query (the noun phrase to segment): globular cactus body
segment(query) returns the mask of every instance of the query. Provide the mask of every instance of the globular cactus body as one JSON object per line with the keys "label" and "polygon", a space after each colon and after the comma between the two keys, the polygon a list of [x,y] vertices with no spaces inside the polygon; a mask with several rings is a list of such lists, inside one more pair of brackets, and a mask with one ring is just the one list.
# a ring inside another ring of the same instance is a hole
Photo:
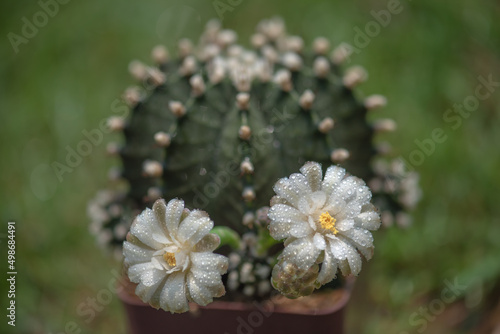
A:
{"label": "globular cactus body", "polygon": [[[340,66],[345,56],[338,48],[329,53],[329,42],[324,38],[316,38],[311,51],[306,51],[301,37],[287,35],[281,19],[272,19],[260,23],[251,39],[253,49],[246,49],[236,43],[237,35],[233,31],[221,29],[218,23],[210,21],[196,49],[188,39],[179,41],[179,57],[171,60],[167,50],[160,46],[153,48],[153,58],[157,66],[149,67],[137,61],[131,63],[128,70],[143,86],[128,88],[123,97],[132,109],[129,119],[110,119],[110,128],[123,132],[125,141],[121,148],[111,145],[111,151],[120,155],[122,163],[121,175],[129,184],[127,193],[111,196],[112,200],[95,200],[91,204],[92,230],[111,244],[120,245],[124,238],[123,231],[136,215],[159,198],[182,198],[187,208],[205,210],[216,224],[229,226],[243,236],[240,249],[233,248],[230,258],[239,260],[230,262],[227,281],[230,292],[259,299],[268,297],[270,290],[269,277],[276,252],[268,232],[267,207],[274,194],[273,185],[279,179],[296,172],[308,161],[319,162],[325,171],[329,165],[338,164],[372,186],[374,197],[384,215],[392,219],[394,213],[415,204],[419,194],[413,181],[403,181],[403,175],[387,168],[370,168],[375,154],[385,154],[388,149],[378,150],[372,145],[375,132],[395,130],[395,123],[388,119],[371,124],[366,121],[367,112],[387,104],[384,96],[374,95],[360,101],[352,90],[366,79],[367,73],[359,66],[344,70]],[[291,297],[316,288],[306,279],[304,285],[285,287]],[[114,217],[112,210],[124,212],[123,217]],[[396,185],[394,189],[383,185],[389,181]],[[276,273],[291,274],[283,268]],[[306,278],[304,271],[294,275]]]}
{"label": "globular cactus body", "polygon": [[[136,62],[135,67],[143,66],[144,78],[154,89],[134,106],[132,115],[124,127],[125,144],[120,153],[123,161],[123,175],[130,183],[129,196],[134,199],[139,207],[143,207],[151,188],[161,189],[161,195],[166,198],[183,197],[187,206],[200,208],[207,211],[215,221],[243,232],[242,218],[246,212],[268,205],[273,192],[270,186],[279,178],[294,172],[306,161],[316,161],[324,164],[341,163],[350,172],[366,179],[371,178],[370,161],[374,153],[371,143],[373,130],[365,120],[366,107],[354,97],[351,89],[357,82],[355,73],[342,78],[340,68],[322,54],[327,50],[318,48],[312,54],[292,52],[285,44],[289,38],[283,32],[274,36],[270,28],[262,27],[260,35],[267,42],[250,52],[234,44],[225,44],[224,36],[231,32],[211,26],[207,29],[197,57],[186,55],[177,61],[163,61],[154,71]],[[161,135],[168,138],[168,145],[162,145]]]}

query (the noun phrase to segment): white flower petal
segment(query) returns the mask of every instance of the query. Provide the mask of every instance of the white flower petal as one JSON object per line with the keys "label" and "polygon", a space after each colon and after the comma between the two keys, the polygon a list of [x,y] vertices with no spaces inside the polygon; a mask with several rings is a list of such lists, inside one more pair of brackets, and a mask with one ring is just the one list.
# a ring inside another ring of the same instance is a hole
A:
{"label": "white flower petal", "polygon": [[276,193],[279,197],[279,199],[284,200],[294,206],[296,206],[298,201],[300,197],[300,193],[294,189],[292,187],[288,178],[283,178],[279,180],[278,180],[274,186],[273,188]]}
{"label": "white flower petal", "polygon": [[317,282],[323,285],[331,281],[335,278],[337,270],[337,264],[333,257],[333,256],[329,250],[324,251],[324,260],[321,266],[321,269],[317,278]]}
{"label": "white flower petal", "polygon": [[128,268],[128,275],[131,282],[138,283],[140,282],[141,276],[144,272],[156,270],[154,266],[151,262],[144,262],[146,263],[141,263],[133,265]]}
{"label": "white flower petal", "polygon": [[362,206],[357,201],[353,200],[345,205],[342,209],[336,216],[340,219],[353,219],[361,212]]}
{"label": "white flower petal", "polygon": [[347,249],[343,241],[342,242],[339,238],[330,235],[328,239],[329,239],[330,249],[332,253],[333,257],[339,260],[343,260],[346,259],[347,255]]}
{"label": "white flower petal", "polygon": [[335,188],[334,193],[335,193],[345,201],[348,202],[355,199],[357,194],[357,188],[364,185],[364,182],[360,179],[356,177],[352,176],[348,176],[340,182],[340,184]]}
{"label": "white flower petal", "polygon": [[330,166],[326,171],[324,179],[322,183],[322,190],[328,194],[331,194],[333,190],[341,181],[343,179],[345,175],[345,171],[343,168],[336,166]]}
{"label": "white flower petal", "polygon": [[189,215],[180,223],[178,231],[178,237],[179,241],[184,242],[189,241],[193,246],[200,241],[204,236],[208,234],[213,227],[213,223],[208,216],[206,212],[198,210],[194,210],[189,213]]}
{"label": "white flower petal", "polygon": [[293,223],[294,222],[305,221],[307,217],[295,208],[287,205],[281,204],[276,204],[269,209],[268,216],[273,222]]}
{"label": "white flower petal", "polygon": [[347,276],[351,274],[351,271],[348,260],[346,259],[345,259],[338,262],[338,267],[339,267],[341,271],[343,276]]}
{"label": "white flower petal", "polygon": [[213,295],[209,288],[200,283],[194,276],[192,273],[189,273],[187,277],[187,286],[191,299],[196,303],[203,306],[207,305],[213,301]]}
{"label": "white flower petal", "polygon": [[287,261],[294,263],[301,270],[306,270],[314,264],[320,253],[320,250],[313,245],[312,236],[307,238],[301,238],[296,240],[285,247],[281,256]]}
{"label": "white flower petal", "polygon": [[143,248],[126,241],[123,244],[123,253],[126,260],[125,261],[126,265],[133,265],[139,263],[149,262],[153,255],[154,251],[152,250]]}
{"label": "white flower petal", "polygon": [[318,210],[324,207],[326,199],[326,195],[323,191],[320,191],[301,197],[298,202],[298,208],[303,214],[308,215],[314,214]]}
{"label": "white flower petal", "polygon": [[345,243],[348,249],[347,258],[351,272],[350,273],[356,276],[358,275],[361,269],[362,265],[362,260],[359,254],[354,247],[349,244],[350,243]]}
{"label": "white flower petal", "polygon": [[313,231],[309,225],[304,222],[286,223],[277,222],[269,225],[269,231],[271,236],[276,240],[280,240],[285,238],[294,237],[298,238],[303,237],[310,235]]}
{"label": "white flower petal", "polygon": [[297,173],[290,175],[290,178],[283,178],[279,180],[274,186],[274,190],[276,194],[287,201],[294,206],[297,207],[298,201],[300,197],[306,194],[310,194],[311,190],[307,181],[304,175]]}
{"label": "white flower petal", "polygon": [[195,245],[194,250],[196,252],[212,252],[219,246],[220,242],[220,238],[217,234],[211,233],[210,233],[206,235]]}
{"label": "white flower petal", "polygon": [[369,203],[372,197],[371,191],[370,190],[366,185],[362,185],[357,188],[357,192],[356,197],[357,201],[362,205]]}
{"label": "white flower petal", "polygon": [[354,228],[350,230],[343,233],[342,234],[346,237],[350,239],[349,241],[360,251],[367,260],[371,259],[373,252],[374,247],[373,244],[373,238],[372,234],[368,231],[364,229],[358,228]]}
{"label": "white flower petal", "polygon": [[290,206],[292,206],[292,204],[285,199],[277,195],[276,195],[272,197],[270,201],[270,206],[273,206],[279,204],[284,204]]}
{"label": "white flower petal", "polygon": [[[147,286],[141,283],[137,285],[135,292],[137,296],[144,300],[150,300],[156,295],[158,299],[161,292],[161,291],[160,287],[165,283],[167,275],[163,275],[163,277],[154,282],[151,286]],[[151,304],[158,309],[159,305],[156,303],[156,305]]]}
{"label": "white flower petal", "polygon": [[168,239],[165,235],[166,234],[158,234],[156,233],[152,235],[153,240],[161,244],[167,244],[172,243],[172,241]]}
{"label": "white flower petal", "polygon": [[165,219],[166,227],[170,235],[177,235],[177,232],[180,221],[180,219],[184,209],[184,201],[176,199],[173,199],[168,203],[165,214]]}
{"label": "white flower petal", "polygon": [[350,219],[341,219],[343,220],[338,220],[335,225],[335,226],[339,232],[340,231],[341,233],[349,230],[353,228],[355,224],[354,225],[354,220]]}
{"label": "white flower petal", "polygon": [[199,270],[206,271],[210,271],[217,270],[220,274],[224,274],[227,270],[228,266],[228,258],[224,256],[217,254],[205,252],[203,253],[192,252],[190,257],[193,266],[194,266]]}
{"label": "white flower petal", "polygon": [[322,176],[322,171],[321,166],[319,163],[313,162],[308,162],[302,167],[301,167],[300,171],[306,178],[307,182],[308,182],[311,189],[311,191],[315,192],[321,190]]}
{"label": "white flower petal", "polygon": [[[165,277],[165,271],[154,268],[155,269],[147,270],[143,271],[140,275],[140,283],[147,287],[150,287],[156,285],[156,283]],[[137,271],[141,268],[136,268]]]}
{"label": "white flower petal", "polygon": [[186,273],[178,271],[174,273],[169,276],[165,284],[161,293],[160,300],[160,305],[163,309],[172,313],[180,313],[185,312],[189,310],[188,302],[186,296]]}
{"label": "white flower petal", "polygon": [[141,214],[137,216],[134,222],[131,227],[130,232],[132,234],[136,237],[143,243],[151,248],[158,249],[162,247],[162,244],[154,240],[152,237],[153,234],[159,234],[163,233],[163,229],[159,226],[155,215],[151,209],[147,208]]}
{"label": "white flower petal", "polygon": [[165,232],[169,233],[168,232],[166,228],[166,215],[167,205],[164,199],[158,199],[153,205],[152,209],[156,217],[159,226],[163,228],[163,233],[160,234],[165,234]]}
{"label": "white flower petal", "polygon": [[277,204],[270,209],[268,215],[271,221],[269,225],[269,230],[272,237],[278,240],[292,236],[306,236],[312,232],[306,221],[307,217],[295,208],[282,204]]}
{"label": "white flower petal", "polygon": [[360,213],[357,217],[353,218],[357,226],[361,227],[368,230],[376,230],[380,227],[381,221],[380,217],[378,213],[373,211],[367,211],[369,212],[364,212]]}
{"label": "white flower petal", "polygon": [[334,194],[333,193],[327,201],[323,209],[325,211],[329,212],[330,216],[334,216],[338,218],[337,219],[341,218],[341,217],[337,217],[339,213],[341,212],[346,204],[346,202]]}
{"label": "white flower petal", "polygon": [[316,233],[313,238],[313,242],[316,248],[321,249],[319,250],[324,250],[326,247],[326,242],[324,238],[320,233]]}
{"label": "white flower petal", "polygon": [[305,176],[299,173],[295,173],[289,176],[290,183],[294,190],[300,192],[298,193],[302,196],[312,193],[311,187],[310,186]]}

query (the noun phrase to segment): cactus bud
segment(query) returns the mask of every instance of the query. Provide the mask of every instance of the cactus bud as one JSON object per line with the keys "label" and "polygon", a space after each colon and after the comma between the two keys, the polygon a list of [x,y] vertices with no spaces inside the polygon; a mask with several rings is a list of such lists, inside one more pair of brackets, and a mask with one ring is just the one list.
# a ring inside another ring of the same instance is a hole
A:
{"label": "cactus bud", "polygon": [[374,122],[373,127],[374,131],[379,132],[392,132],[396,130],[397,126],[396,122],[394,120],[390,119],[381,119]]}
{"label": "cactus bud", "polygon": [[283,55],[282,60],[283,65],[292,71],[297,71],[301,69],[302,65],[302,60],[298,54],[292,52],[288,52]]}
{"label": "cactus bud", "polygon": [[226,47],[236,42],[237,40],[237,35],[235,31],[227,29],[220,31],[217,36],[217,43],[222,47]]}
{"label": "cactus bud", "polygon": [[180,74],[184,76],[188,76],[193,74],[197,69],[197,62],[195,57],[193,56],[186,56],[183,61],[179,70]]}
{"label": "cactus bud", "polygon": [[372,95],[368,97],[367,97],[364,102],[365,107],[369,110],[374,110],[379,108],[384,107],[387,105],[387,100],[385,96],[381,95]]}
{"label": "cactus bud", "polygon": [[163,64],[167,62],[168,60],[169,55],[168,51],[166,47],[162,45],[156,45],[152,50],[151,56],[152,56],[153,61],[157,64]]}
{"label": "cactus bud", "polygon": [[134,79],[138,81],[145,81],[148,77],[148,72],[147,68],[142,62],[135,60],[131,62],[130,61],[128,68],[129,72]]}
{"label": "cactus bud", "polygon": [[181,102],[177,101],[170,101],[169,104],[169,108],[172,113],[178,118],[179,118],[183,117],[186,113],[186,109],[184,105]]}
{"label": "cactus bud", "polygon": [[275,40],[282,36],[285,32],[285,27],[284,23],[282,19],[277,17],[268,20],[264,20],[258,25],[257,29],[271,40]]}
{"label": "cactus bud", "polygon": [[236,101],[237,107],[241,110],[247,110],[249,105],[250,97],[251,96],[247,93],[238,93],[236,97]]}
{"label": "cactus bud", "polygon": [[205,91],[205,85],[202,77],[200,76],[202,75],[195,75],[191,77],[190,82],[192,89],[192,94],[196,97],[203,95]]}
{"label": "cactus bud", "polygon": [[143,171],[146,176],[153,177],[158,177],[162,176],[163,172],[163,168],[160,162],[151,160],[146,160],[143,164]]}
{"label": "cactus bud", "polygon": [[157,187],[149,187],[147,191],[147,201],[155,201],[161,197],[162,195],[162,190]]}
{"label": "cactus bud", "polygon": [[275,83],[276,83],[280,86],[283,91],[288,92],[292,90],[293,86],[291,79],[291,75],[289,71],[287,70],[282,69],[277,72],[274,78]]}
{"label": "cactus bud", "polygon": [[327,38],[321,37],[317,37],[313,42],[313,49],[316,54],[321,55],[325,55],[330,47],[330,43]]}
{"label": "cactus bud", "polygon": [[328,61],[325,57],[319,57],[317,58],[316,58],[313,65],[313,69],[316,76],[320,78],[326,78],[330,71],[330,65]]}
{"label": "cactus bud", "polygon": [[245,158],[240,165],[240,169],[242,174],[252,174],[254,171],[254,167],[249,158]]}
{"label": "cactus bud", "polygon": [[256,197],[255,191],[250,187],[248,187],[243,190],[242,196],[245,201],[249,202],[253,201]]}
{"label": "cactus bud", "polygon": [[315,97],[315,95],[311,90],[307,89],[308,90],[304,91],[300,98],[300,100],[299,102],[301,107],[305,110],[310,110],[312,107]]}
{"label": "cactus bud", "polygon": [[245,213],[242,220],[242,224],[246,226],[250,226],[254,223],[255,219],[255,215],[251,212],[246,212],[248,213]]}
{"label": "cactus bud", "polygon": [[257,33],[251,36],[251,44],[254,48],[259,49],[265,45],[267,41],[266,36],[262,35],[264,34]]}
{"label": "cactus bud", "polygon": [[122,96],[124,100],[127,104],[128,106],[133,108],[134,107],[141,101],[141,92],[139,88],[140,87],[130,87],[125,90],[125,91]]}
{"label": "cactus bud", "polygon": [[166,80],[165,74],[158,69],[154,68],[148,68],[148,79],[151,80],[151,83],[156,86],[158,86],[164,84]]}
{"label": "cactus bud", "polygon": [[225,70],[223,66],[219,65],[215,65],[209,74],[209,81],[213,84],[217,84],[223,80],[225,76]]}
{"label": "cactus bud", "polygon": [[298,36],[289,36],[286,41],[286,46],[289,51],[297,53],[301,53],[303,49],[304,45],[304,42],[302,38]]}
{"label": "cactus bud", "polygon": [[123,118],[121,117],[115,116],[111,116],[107,121],[108,127],[109,127],[111,131],[115,132],[123,130],[125,126],[125,122]]}
{"label": "cactus bud", "polygon": [[347,160],[350,156],[350,154],[348,150],[341,148],[333,150],[330,156],[332,162],[337,163],[341,163]]}
{"label": "cactus bud", "polygon": [[344,86],[350,89],[351,89],[362,83],[367,79],[368,75],[365,69],[360,66],[355,66],[350,68],[346,71],[346,72],[343,78],[343,82]]}
{"label": "cactus bud", "polygon": [[161,132],[157,132],[154,136],[154,139],[157,144],[162,147],[166,147],[170,146],[171,141],[171,137],[169,134],[159,131]]}
{"label": "cactus bud", "polygon": [[278,59],[278,54],[275,49],[271,46],[269,45],[265,45],[262,49],[262,53],[265,58],[271,63],[276,63]]}
{"label": "cactus bud", "polygon": [[239,129],[239,133],[238,131],[239,137],[241,139],[247,141],[250,139],[251,135],[251,131],[250,127],[246,125],[242,125]]}
{"label": "cactus bud", "polygon": [[333,129],[334,125],[334,121],[332,118],[328,117],[326,118],[325,118],[319,123],[318,128],[319,131],[324,134],[328,133],[329,131]]}

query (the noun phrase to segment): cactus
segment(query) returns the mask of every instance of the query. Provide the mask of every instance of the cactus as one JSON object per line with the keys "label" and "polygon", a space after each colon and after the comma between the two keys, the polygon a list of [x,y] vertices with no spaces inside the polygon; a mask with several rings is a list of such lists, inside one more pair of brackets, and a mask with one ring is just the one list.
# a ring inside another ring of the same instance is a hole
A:
{"label": "cactus", "polygon": [[[94,202],[93,210],[105,211],[112,207],[126,206],[127,219],[116,219],[106,215],[96,218],[98,227],[112,231],[131,222],[133,216],[160,198],[183,198],[187,207],[205,210],[218,225],[225,225],[243,235],[241,248],[230,256],[229,288],[248,296],[257,295],[261,297],[268,295],[270,271],[262,268],[272,265],[272,242],[263,246],[267,239],[252,243],[266,228],[266,208],[274,194],[272,186],[278,179],[297,171],[306,161],[317,161],[325,167],[337,163],[349,172],[367,181],[381,177],[372,170],[371,163],[377,152],[372,143],[375,132],[394,130],[394,122],[386,120],[371,124],[365,119],[369,111],[385,105],[385,98],[376,94],[360,101],[352,90],[368,77],[362,67],[341,68],[345,55],[340,48],[329,53],[329,41],[324,38],[315,38],[311,51],[305,49],[301,37],[287,35],[282,21],[276,18],[261,22],[251,40],[251,50],[236,44],[237,34],[230,30],[223,30],[218,22],[210,20],[196,47],[187,39],[179,41],[179,58],[172,59],[163,46],[153,48],[152,57],[157,66],[151,67],[134,60],[129,67],[132,76],[142,84],[142,88],[134,87],[125,90],[124,99],[132,109],[128,120],[114,117],[109,120],[110,129],[123,133],[124,141],[120,148],[110,144],[110,152],[118,154],[122,162],[121,176],[129,185],[128,192],[102,203],[98,210]],[[389,210],[401,210],[396,191],[381,191],[374,196]],[[114,233],[110,243],[118,244],[123,240],[124,234]]]}

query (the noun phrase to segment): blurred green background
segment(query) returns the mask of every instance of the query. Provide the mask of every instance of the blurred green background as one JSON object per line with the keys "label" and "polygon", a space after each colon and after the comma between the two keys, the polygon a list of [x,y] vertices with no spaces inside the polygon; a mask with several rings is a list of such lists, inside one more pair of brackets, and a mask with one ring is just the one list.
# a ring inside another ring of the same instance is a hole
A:
{"label": "blurred green background", "polygon": [[[106,143],[120,138],[110,134],[76,167],[59,181],[51,167],[53,161],[64,163],[68,146],[74,149],[84,137],[82,131],[96,129],[102,120],[112,115],[111,104],[132,81],[126,70],[130,59],[149,61],[150,49],[157,44],[166,44],[172,51],[181,37],[196,39],[207,20],[218,16],[213,3],[234,4],[223,15],[223,26],[236,30],[245,45],[258,20],[276,15],[285,18],[289,32],[302,35],[308,44],[318,35],[327,36],[336,46],[343,41],[356,46],[356,27],[364,31],[367,23],[375,20],[370,11],[387,9],[388,1],[275,1],[253,0],[231,1],[119,1],[73,0],[59,6],[58,12],[15,50],[8,38],[10,31],[21,36],[24,16],[30,21],[42,7],[35,1],[2,1],[0,12],[1,41],[0,46],[0,129],[1,226],[0,230],[1,268],[6,273],[6,222],[13,219],[17,224],[17,320],[16,333],[69,333],[73,322],[85,333],[125,333],[125,318],[116,296],[93,317],[78,315],[79,306],[94,297],[113,280],[112,269],[120,271],[120,265],[98,249],[88,231],[87,200],[107,184],[107,170],[119,162],[105,158]],[[356,92],[361,96],[378,93],[388,96],[389,106],[372,117],[390,117],[397,121],[399,131],[376,138],[393,144],[393,156],[408,159],[417,148],[415,141],[429,139],[434,128],[442,128],[447,136],[415,169],[420,173],[424,197],[413,215],[413,225],[406,229],[394,227],[375,232],[376,255],[361,273],[348,309],[347,333],[500,333],[500,210],[498,191],[500,187],[500,86],[466,117],[460,117],[461,124],[442,120],[446,111],[475,93],[479,76],[500,82],[500,4],[496,1],[450,0],[446,1],[402,0],[400,12],[351,58],[351,64],[360,64],[368,70],[371,79]],[[439,309],[435,308],[447,283],[456,281],[464,286],[456,300]],[[2,278],[1,309],[7,308],[6,281]],[[12,331],[2,314],[1,332]]]}

